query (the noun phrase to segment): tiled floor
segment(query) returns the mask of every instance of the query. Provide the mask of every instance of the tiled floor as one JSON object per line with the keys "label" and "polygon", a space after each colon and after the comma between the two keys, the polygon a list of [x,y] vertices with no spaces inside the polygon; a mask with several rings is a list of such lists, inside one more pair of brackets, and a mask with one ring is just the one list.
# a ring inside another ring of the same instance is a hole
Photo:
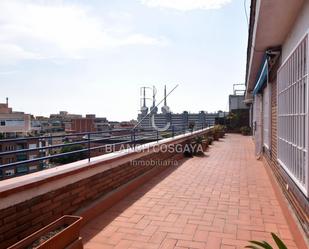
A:
{"label": "tiled floor", "polygon": [[253,144],[250,137],[229,134],[226,138],[214,144],[205,157],[196,157],[186,160],[178,167],[166,171],[138,189],[111,209],[95,219],[82,230],[85,249],[126,248],[189,248],[226,249],[244,248],[250,239],[259,240],[266,240],[273,244],[269,232],[276,232],[286,243],[290,249],[297,248],[281,210],[262,162],[255,160]]}

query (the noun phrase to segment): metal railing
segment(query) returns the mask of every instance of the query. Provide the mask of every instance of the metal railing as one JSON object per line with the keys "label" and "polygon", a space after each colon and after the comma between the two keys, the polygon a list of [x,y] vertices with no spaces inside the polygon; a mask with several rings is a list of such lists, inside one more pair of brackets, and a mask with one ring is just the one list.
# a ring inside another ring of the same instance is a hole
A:
{"label": "metal railing", "polygon": [[[17,171],[18,166],[28,166],[35,163],[40,163],[39,168],[33,172],[61,165],[49,162],[55,159],[76,155],[80,155],[80,159],[75,160],[75,161],[88,158],[88,162],[91,162],[91,157],[100,155],[107,154],[106,150],[107,146],[112,146],[131,145],[135,146],[139,144],[161,140],[161,139],[199,130],[208,127],[204,124],[199,124],[190,129],[190,128],[183,126],[180,127],[171,125],[166,131],[160,131],[148,128],[142,128],[138,127],[129,129],[116,129],[98,132],[91,132],[75,133],[60,135],[52,135],[33,137],[27,137],[7,139],[0,140],[0,157],[0,161],[5,158],[21,155],[26,155],[26,160],[15,160],[12,162],[0,165],[0,179],[4,179],[26,174],[32,173],[28,168],[22,172]],[[34,148],[28,148],[16,150],[11,150],[3,151],[6,144],[21,144],[26,143],[27,147],[29,142],[35,141],[37,146]],[[63,152],[62,148],[67,148],[80,145],[82,148],[66,152]],[[14,175],[6,175],[5,170],[14,168]],[[36,152],[35,158],[29,159],[29,153]],[[59,144],[53,144],[54,138],[63,141]],[[97,154],[93,155],[95,150]]]}

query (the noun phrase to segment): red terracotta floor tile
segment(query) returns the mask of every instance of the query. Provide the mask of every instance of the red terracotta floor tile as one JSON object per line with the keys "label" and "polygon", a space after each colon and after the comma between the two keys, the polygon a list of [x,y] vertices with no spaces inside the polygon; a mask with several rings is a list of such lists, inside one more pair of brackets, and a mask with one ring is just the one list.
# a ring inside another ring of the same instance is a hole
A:
{"label": "red terracotta floor tile", "polygon": [[85,249],[108,248],[183,248],[230,249],[244,248],[250,239],[256,240],[267,239],[272,245],[270,232],[275,232],[292,248],[297,249],[294,241],[262,162],[256,160],[254,154],[254,148],[250,137],[228,134],[225,138],[211,146],[205,157],[196,157],[186,160],[178,167],[168,169],[132,193],[109,210],[97,217],[83,228],[81,234],[84,239]]}

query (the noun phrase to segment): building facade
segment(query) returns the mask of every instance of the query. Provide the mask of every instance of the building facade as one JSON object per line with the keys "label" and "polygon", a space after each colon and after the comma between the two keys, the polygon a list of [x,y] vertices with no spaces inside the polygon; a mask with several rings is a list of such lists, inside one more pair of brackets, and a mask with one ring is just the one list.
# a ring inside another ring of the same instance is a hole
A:
{"label": "building facade", "polygon": [[[31,131],[31,114],[25,114],[22,112],[13,112],[12,108],[8,107],[8,99],[5,103],[1,103],[0,106],[0,152],[7,152],[26,149],[36,148],[41,145],[39,145],[39,140],[37,139],[15,141],[10,139],[22,136],[27,136]],[[1,166],[12,163],[20,161],[29,160],[33,159],[39,156],[40,152],[38,151],[33,151],[29,152],[22,152],[15,154],[8,154],[0,156],[0,180],[6,178],[17,175],[20,175],[39,170],[40,166],[39,163],[35,162],[27,164],[22,164],[17,166],[7,167],[1,167]]]}
{"label": "building facade", "polygon": [[296,215],[305,232],[309,236],[309,162],[308,158],[309,118],[308,114],[309,102],[308,74],[309,68],[308,64],[309,54],[309,2],[300,0],[288,0],[283,3],[279,0],[270,1],[264,0],[252,0],[251,5],[246,75],[246,101],[251,103],[251,109],[253,136],[256,148],[256,156],[264,159],[276,178]]}
{"label": "building facade", "polygon": [[88,114],[83,118],[73,118],[71,121],[71,130],[74,132],[99,132],[106,131],[110,129],[110,126],[107,119],[105,118],[96,117],[95,114]]}
{"label": "building facade", "polygon": [[248,109],[248,107],[245,103],[245,97],[246,96],[242,95],[232,94],[234,95],[229,95],[229,112],[230,112],[234,110],[239,110]]}
{"label": "building facade", "polygon": [[22,112],[13,112],[12,108],[10,108],[8,104],[8,100],[7,98],[6,103],[0,103],[0,132],[1,136],[6,137],[21,135],[24,135],[30,132],[31,132],[31,116],[30,114],[26,114]]}
{"label": "building facade", "polygon": [[220,117],[220,113],[207,113],[203,111],[196,113],[190,113],[186,112],[180,113],[174,113],[170,112],[166,113],[159,113],[151,114],[147,115],[142,113],[138,115],[139,126],[143,128],[153,128],[153,121],[155,126],[159,128],[163,128],[169,123],[171,128],[173,126],[177,129],[188,129],[191,123],[198,127],[205,127],[215,125],[216,119]]}

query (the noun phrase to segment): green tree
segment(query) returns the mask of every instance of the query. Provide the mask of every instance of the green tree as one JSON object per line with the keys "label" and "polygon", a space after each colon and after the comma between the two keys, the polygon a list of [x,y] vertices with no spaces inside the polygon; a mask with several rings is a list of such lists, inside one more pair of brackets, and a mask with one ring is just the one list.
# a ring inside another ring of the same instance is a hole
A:
{"label": "green tree", "polygon": [[[52,163],[61,164],[65,164],[73,162],[87,158],[87,152],[79,152],[72,154],[54,158],[50,160]],[[84,149],[85,148],[81,145],[70,145],[72,146],[68,146],[62,147],[60,153],[64,153],[76,151]]]}

